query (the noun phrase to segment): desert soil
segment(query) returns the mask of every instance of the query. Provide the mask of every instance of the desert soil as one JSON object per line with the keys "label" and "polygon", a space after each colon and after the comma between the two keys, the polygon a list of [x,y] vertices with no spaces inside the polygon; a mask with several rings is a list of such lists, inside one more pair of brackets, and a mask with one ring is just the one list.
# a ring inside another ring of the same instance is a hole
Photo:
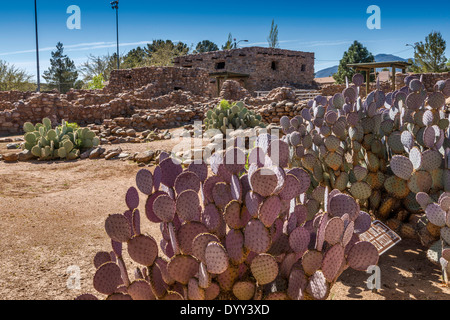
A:
{"label": "desert soil", "polygon": [[[95,293],[92,282],[94,272],[93,257],[97,251],[110,251],[110,241],[104,230],[104,222],[108,214],[122,213],[126,210],[125,195],[128,188],[135,185],[134,178],[140,167],[135,163],[128,161],[99,159],[101,160],[81,160],[70,162],[20,162],[8,164],[0,161],[0,300],[49,300],[72,299],[83,292]],[[330,299],[339,300],[363,299],[368,300],[437,300],[450,298],[450,289],[441,285],[440,270],[426,259],[426,248],[414,241],[404,240],[380,257],[379,266],[381,270],[381,288],[377,293],[367,289],[366,282],[370,274],[351,270],[345,271],[331,291]],[[170,150],[175,142],[169,141],[156,141],[151,143],[119,145],[126,152],[139,152],[149,150]],[[71,265],[79,267],[81,278],[81,289],[67,289],[69,277],[68,269]],[[152,234],[159,243],[160,237],[159,225],[152,224],[147,220],[142,218],[142,232]],[[0,144],[0,153],[7,153],[6,144]],[[145,199],[141,197],[141,213]],[[118,146],[106,146],[107,150]],[[148,167],[152,172],[154,167]]]}

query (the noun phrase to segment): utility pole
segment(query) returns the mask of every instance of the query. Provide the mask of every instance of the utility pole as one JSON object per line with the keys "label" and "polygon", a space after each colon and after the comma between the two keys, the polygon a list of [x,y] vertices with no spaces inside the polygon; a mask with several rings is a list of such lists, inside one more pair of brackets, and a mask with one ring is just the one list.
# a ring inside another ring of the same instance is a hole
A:
{"label": "utility pole", "polygon": [[34,0],[35,10],[35,27],[36,45],[36,52],[37,70],[37,92],[40,92],[40,72],[39,57],[39,53],[38,34],[38,30],[37,11],[37,0]]}
{"label": "utility pole", "polygon": [[119,48],[119,38],[118,21],[118,17],[119,1],[117,0],[115,1],[113,1],[109,4],[111,4],[113,11],[115,8],[116,12],[116,24],[117,42],[117,69],[120,69],[120,65]]}

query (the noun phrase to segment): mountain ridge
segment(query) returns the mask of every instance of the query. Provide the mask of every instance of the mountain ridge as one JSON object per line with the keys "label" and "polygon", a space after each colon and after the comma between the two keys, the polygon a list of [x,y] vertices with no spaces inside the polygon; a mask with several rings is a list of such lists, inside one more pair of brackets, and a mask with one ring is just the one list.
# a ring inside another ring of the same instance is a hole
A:
{"label": "mountain ridge", "polygon": [[[375,60],[375,62],[398,61],[403,61],[407,62],[409,60],[390,54],[378,54],[374,56]],[[315,78],[331,77],[334,73],[337,73],[338,69],[338,65],[331,67],[317,71],[315,74]]]}

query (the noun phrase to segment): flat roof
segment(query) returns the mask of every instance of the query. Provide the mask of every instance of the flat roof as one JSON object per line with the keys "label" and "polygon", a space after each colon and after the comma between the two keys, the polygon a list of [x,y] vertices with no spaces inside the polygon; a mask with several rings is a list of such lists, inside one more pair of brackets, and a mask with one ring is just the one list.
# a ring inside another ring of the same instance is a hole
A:
{"label": "flat roof", "polygon": [[250,75],[248,74],[233,72],[224,71],[222,72],[217,72],[209,73],[209,76],[214,77],[242,77],[242,78],[246,77],[250,77]]}
{"label": "flat roof", "polygon": [[177,62],[183,59],[189,58],[193,59],[211,55],[213,56],[218,55],[237,53],[251,53],[253,52],[257,54],[284,54],[289,56],[293,56],[306,57],[303,55],[315,55],[315,52],[308,52],[296,50],[292,50],[279,48],[274,48],[254,46],[244,47],[229,49],[225,49],[214,51],[205,52],[197,53],[192,53],[181,56],[173,58],[174,62]]}
{"label": "flat roof", "polygon": [[400,67],[406,67],[412,65],[411,63],[403,61],[388,61],[384,62],[375,62],[363,63],[347,64],[347,66],[352,67],[366,69],[372,68],[376,68],[393,67],[393,66]]}

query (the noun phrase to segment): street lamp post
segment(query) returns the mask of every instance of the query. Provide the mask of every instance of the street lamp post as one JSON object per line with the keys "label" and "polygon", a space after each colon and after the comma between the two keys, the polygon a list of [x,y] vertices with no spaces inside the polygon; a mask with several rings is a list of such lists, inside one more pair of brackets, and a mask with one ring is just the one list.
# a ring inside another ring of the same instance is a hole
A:
{"label": "street lamp post", "polygon": [[406,46],[409,46],[413,48],[414,49],[414,53],[416,53],[416,49],[419,43],[416,42],[414,45],[410,44],[406,44]]}
{"label": "street lamp post", "polygon": [[120,69],[120,65],[119,48],[119,39],[118,22],[118,17],[119,1],[117,0],[115,1],[113,1],[109,4],[111,4],[113,11],[115,8],[116,12],[116,25],[117,43],[117,57],[116,55],[117,61],[117,69]]}
{"label": "street lamp post", "polygon": [[35,27],[36,45],[36,51],[37,69],[37,92],[40,92],[40,74],[39,55],[38,34],[38,30],[37,11],[37,2],[38,1],[34,0],[35,12]]}
{"label": "street lamp post", "polygon": [[410,44],[406,44],[406,46],[409,46],[413,48],[414,50],[414,56],[412,60],[413,60],[413,64],[415,63],[416,55],[417,46],[420,44],[417,42],[415,43],[413,44],[415,45]]}
{"label": "street lamp post", "polygon": [[236,43],[236,39],[234,39],[235,45],[234,43],[235,50],[237,47],[237,45],[241,42],[249,42],[249,40],[241,40],[237,42]]}

